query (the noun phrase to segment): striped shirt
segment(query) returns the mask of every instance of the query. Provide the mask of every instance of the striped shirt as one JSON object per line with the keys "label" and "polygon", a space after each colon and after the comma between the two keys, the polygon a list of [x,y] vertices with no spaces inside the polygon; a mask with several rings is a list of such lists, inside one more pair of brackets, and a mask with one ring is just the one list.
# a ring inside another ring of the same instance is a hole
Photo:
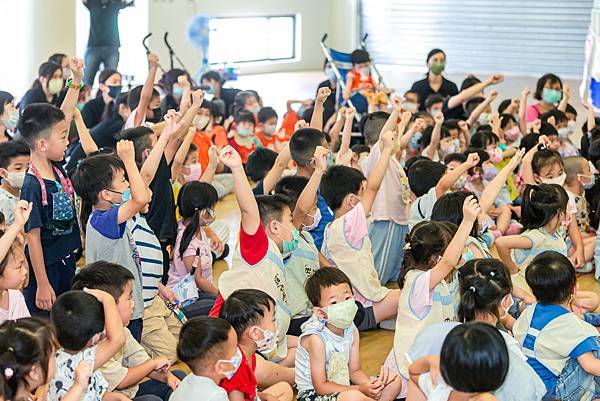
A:
{"label": "striped shirt", "polygon": [[160,243],[152,230],[149,226],[145,217],[139,214],[129,221],[132,225],[130,229],[133,235],[140,257],[141,262],[144,309],[151,305],[154,298],[158,292],[158,286],[161,281],[163,270],[163,255]]}

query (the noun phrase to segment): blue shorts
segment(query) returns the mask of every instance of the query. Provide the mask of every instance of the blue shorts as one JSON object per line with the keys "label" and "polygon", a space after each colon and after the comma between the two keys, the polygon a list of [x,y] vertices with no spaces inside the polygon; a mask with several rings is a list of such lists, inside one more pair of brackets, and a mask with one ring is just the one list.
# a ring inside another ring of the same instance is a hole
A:
{"label": "blue shorts", "polygon": [[369,237],[371,241],[375,270],[377,271],[380,282],[383,285],[390,281],[397,281],[401,270],[404,254],[404,246],[406,237],[408,233],[408,226],[398,224],[388,220],[372,221],[369,227]]}
{"label": "blue shorts", "polygon": [[[563,369],[557,381],[554,394],[547,394],[544,400],[551,400],[558,399],[564,401],[582,401],[593,400],[600,397],[600,377],[596,377],[584,370],[578,362],[577,359],[571,358]],[[593,351],[596,358],[600,358],[600,351]]]}

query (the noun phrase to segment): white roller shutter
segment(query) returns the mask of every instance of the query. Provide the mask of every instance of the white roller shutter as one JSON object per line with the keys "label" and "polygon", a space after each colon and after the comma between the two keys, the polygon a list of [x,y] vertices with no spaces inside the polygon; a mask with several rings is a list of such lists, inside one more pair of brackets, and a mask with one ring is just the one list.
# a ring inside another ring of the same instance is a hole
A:
{"label": "white roller shutter", "polygon": [[448,69],[453,72],[502,72],[512,74],[537,76],[547,72],[553,72],[564,77],[581,77],[584,60],[584,48],[593,0],[385,0],[360,0],[361,33],[368,33],[367,47],[377,64],[399,65],[409,70],[423,68],[428,51],[433,48],[442,48],[448,56]]}

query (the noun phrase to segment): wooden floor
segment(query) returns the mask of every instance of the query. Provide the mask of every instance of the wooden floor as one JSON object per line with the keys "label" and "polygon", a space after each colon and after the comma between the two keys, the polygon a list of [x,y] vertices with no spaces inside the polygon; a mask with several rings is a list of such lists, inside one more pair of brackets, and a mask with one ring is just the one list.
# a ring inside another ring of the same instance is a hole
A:
{"label": "wooden floor", "polygon": [[[378,373],[380,367],[383,363],[392,347],[393,341],[393,332],[384,330],[374,330],[361,333],[360,351],[362,367],[368,375],[372,375]],[[230,246],[233,247],[237,240],[240,221],[240,214],[234,195],[228,195],[218,203],[216,210],[216,218],[227,223],[230,229]],[[600,295],[600,283],[595,280],[593,274],[584,274],[577,279],[581,290],[594,291]],[[232,262],[230,255],[226,261],[220,261],[215,264],[214,269],[215,282],[218,282],[219,275],[228,268],[228,263]]]}

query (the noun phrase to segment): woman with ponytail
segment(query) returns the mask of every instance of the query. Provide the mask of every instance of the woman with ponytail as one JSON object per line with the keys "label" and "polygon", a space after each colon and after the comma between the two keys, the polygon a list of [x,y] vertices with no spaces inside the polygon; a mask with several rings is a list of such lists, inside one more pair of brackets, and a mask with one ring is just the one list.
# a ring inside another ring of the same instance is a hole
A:
{"label": "woman with ponytail", "polygon": [[[53,377],[55,372],[57,343],[56,336],[51,326],[43,320],[36,318],[22,318],[24,319],[6,321],[0,327],[0,375],[4,400],[16,401],[33,400],[37,389],[47,385]],[[91,371],[90,365],[86,362],[81,362],[75,369],[75,383],[62,400],[67,401],[75,401],[80,399],[87,390]]]}
{"label": "woman with ponytail", "polygon": [[[509,369],[503,384],[494,394],[499,401],[542,400],[546,390],[544,384],[532,368],[527,364],[526,359],[515,339],[505,331],[502,322],[513,319],[507,314],[513,303],[511,294],[512,286],[509,272],[502,262],[496,259],[487,258],[468,261],[458,272],[460,299],[457,316],[460,323],[447,321],[431,325],[420,331],[407,354],[407,359],[411,362],[429,355],[440,355],[444,341],[449,333],[456,327],[463,323],[476,321],[486,323],[499,329],[508,349],[509,363]],[[410,381],[407,399],[412,400],[421,400],[417,383]],[[473,382],[490,379],[483,377],[470,377]]]}
{"label": "woman with ponytail", "polygon": [[178,195],[177,204],[182,219],[179,223],[173,261],[169,270],[169,275],[167,286],[175,291],[181,299],[184,305],[183,312],[189,317],[203,315],[207,315],[215,301],[218,291],[214,285],[212,273],[212,257],[207,235],[203,229],[215,220],[215,206],[218,200],[217,190],[210,184],[197,181],[192,181],[184,184]]}

